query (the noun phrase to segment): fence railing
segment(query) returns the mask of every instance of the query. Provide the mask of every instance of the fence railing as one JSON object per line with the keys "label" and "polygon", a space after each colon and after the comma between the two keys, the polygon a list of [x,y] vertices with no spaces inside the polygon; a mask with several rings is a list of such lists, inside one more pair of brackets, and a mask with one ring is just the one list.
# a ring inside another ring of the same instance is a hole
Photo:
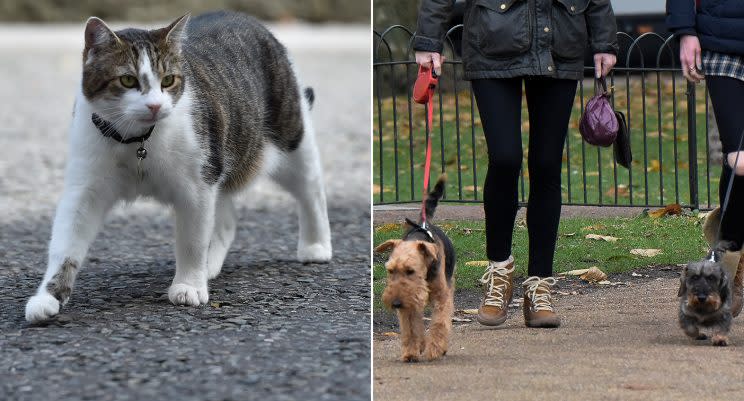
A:
{"label": "fence railing", "polygon": [[[620,32],[621,49],[616,66],[608,79],[613,88],[612,101],[615,108],[626,113],[634,160],[629,170],[617,165],[611,148],[600,148],[583,143],[578,130],[578,121],[586,102],[593,94],[593,67],[586,66],[586,79],[580,80],[565,146],[562,179],[563,203],[569,205],[660,206],[672,203],[695,209],[707,209],[716,204],[720,164],[710,159],[708,92],[703,87],[687,83],[678,70],[678,52],[674,38],[648,33],[635,38]],[[375,32],[373,77],[374,105],[373,171],[375,204],[402,203],[420,200],[425,146],[425,114],[423,106],[411,102],[411,90],[417,70],[411,47],[413,32],[402,26],[393,26],[381,32]],[[487,164],[487,151],[473,94],[468,82],[463,80],[462,62],[455,53],[457,32],[463,28],[459,25],[450,30],[446,36],[445,61],[436,99],[431,139],[434,150],[432,158],[432,176],[447,172],[448,180],[444,200],[451,202],[481,202],[483,181]],[[529,178],[524,167],[519,186],[519,200],[524,203],[528,196]],[[527,149],[529,123],[524,105],[522,131],[523,149]]]}

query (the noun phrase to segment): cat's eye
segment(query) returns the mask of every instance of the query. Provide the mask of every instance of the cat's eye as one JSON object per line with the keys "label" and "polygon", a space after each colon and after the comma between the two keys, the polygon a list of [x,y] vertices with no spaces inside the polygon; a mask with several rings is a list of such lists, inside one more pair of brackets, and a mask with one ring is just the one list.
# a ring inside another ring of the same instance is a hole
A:
{"label": "cat's eye", "polygon": [[173,85],[175,81],[175,79],[174,75],[168,75],[162,78],[161,85],[164,89]]}
{"label": "cat's eye", "polygon": [[138,81],[137,80],[134,76],[128,75],[124,75],[120,77],[120,84],[126,88],[132,88],[136,86]]}

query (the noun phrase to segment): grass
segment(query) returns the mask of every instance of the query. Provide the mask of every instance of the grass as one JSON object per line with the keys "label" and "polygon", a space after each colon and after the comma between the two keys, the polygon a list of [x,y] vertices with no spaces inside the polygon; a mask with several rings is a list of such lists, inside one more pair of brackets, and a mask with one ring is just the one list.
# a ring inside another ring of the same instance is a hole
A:
{"label": "grass", "polygon": [[[701,258],[707,250],[707,245],[702,237],[701,224],[703,220],[695,216],[682,215],[657,218],[642,216],[634,218],[566,218],[561,220],[554,265],[555,273],[596,266],[608,273],[626,272],[640,267],[678,264]],[[486,260],[484,223],[480,221],[451,221],[439,225],[453,241],[458,259],[456,274],[456,289],[472,289],[477,287],[484,268],[467,266],[464,262]],[[525,276],[528,256],[527,230],[523,222],[518,221],[514,231],[513,254],[516,261],[516,275]],[[375,308],[380,308],[379,297],[385,284],[385,272],[383,264],[387,256],[375,254],[373,269]],[[375,225],[374,234],[374,244],[379,244],[388,239],[402,237],[402,227],[397,224]],[[661,249],[662,253],[654,257],[644,257],[632,255],[629,250],[637,248],[646,249]],[[585,239],[586,234],[597,234],[618,237],[619,241],[611,242]]]}
{"label": "grass", "polygon": [[[570,123],[562,173],[563,203],[568,204],[664,205],[674,203],[690,205],[690,172],[686,87],[685,79],[666,73],[649,73],[630,76],[627,82],[623,73],[615,78],[614,106],[628,117],[634,161],[630,171],[614,165],[612,150],[586,145],[581,138],[577,127],[583,105],[593,93],[591,80],[583,82],[583,100],[580,90],[577,94]],[[420,199],[425,145],[424,108],[416,103],[409,108],[406,95],[395,95],[381,83],[374,106],[373,167],[375,204]],[[469,91],[461,86],[457,90],[449,89],[443,91],[440,105],[436,104],[432,140],[432,176],[446,171],[449,178],[446,199],[458,201],[478,201],[482,199],[482,188],[487,166],[486,146],[479,117]],[[718,167],[707,166],[706,127],[706,101],[704,87],[698,86],[695,108],[697,135],[698,192],[701,206],[717,204]],[[525,166],[529,125],[524,98],[522,131]],[[520,200],[527,199],[529,179],[525,170],[520,187]],[[446,70],[444,77],[455,74]],[[396,77],[404,77],[403,70]]]}

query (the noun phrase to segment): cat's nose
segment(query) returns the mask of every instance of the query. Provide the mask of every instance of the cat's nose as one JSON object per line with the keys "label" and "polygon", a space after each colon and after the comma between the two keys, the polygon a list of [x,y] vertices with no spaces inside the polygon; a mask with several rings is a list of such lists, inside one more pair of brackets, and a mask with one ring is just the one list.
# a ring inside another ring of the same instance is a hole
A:
{"label": "cat's nose", "polygon": [[156,115],[160,109],[162,105],[158,103],[154,103],[152,104],[148,103],[146,105],[153,115]]}

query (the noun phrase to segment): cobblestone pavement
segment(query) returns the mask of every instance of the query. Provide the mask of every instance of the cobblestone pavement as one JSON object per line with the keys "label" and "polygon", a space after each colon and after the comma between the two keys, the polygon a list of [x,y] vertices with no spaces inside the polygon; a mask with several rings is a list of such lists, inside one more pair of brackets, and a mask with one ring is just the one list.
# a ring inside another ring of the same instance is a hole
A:
{"label": "cobblestone pavement", "polygon": [[369,198],[369,85],[351,86],[349,82],[369,69],[368,28],[360,26],[310,27],[301,25],[272,27],[280,38],[285,40],[305,83],[315,88],[316,104],[313,112],[326,175],[335,256],[330,264],[302,264],[293,259],[298,232],[293,200],[270,183],[259,181],[241,200],[238,233],[220,276],[210,283],[210,305],[197,308],[172,306],[165,295],[174,271],[172,216],[169,211],[147,200],[114,211],[92,247],[69,303],[58,317],[45,326],[29,326],[23,319],[24,303],[37,286],[45,268],[46,250],[55,203],[61,192],[67,132],[74,95],[79,78],[82,26],[28,27],[0,26],[0,174],[0,400],[88,399],[92,400],[157,399],[204,400],[281,399],[370,399]]}

